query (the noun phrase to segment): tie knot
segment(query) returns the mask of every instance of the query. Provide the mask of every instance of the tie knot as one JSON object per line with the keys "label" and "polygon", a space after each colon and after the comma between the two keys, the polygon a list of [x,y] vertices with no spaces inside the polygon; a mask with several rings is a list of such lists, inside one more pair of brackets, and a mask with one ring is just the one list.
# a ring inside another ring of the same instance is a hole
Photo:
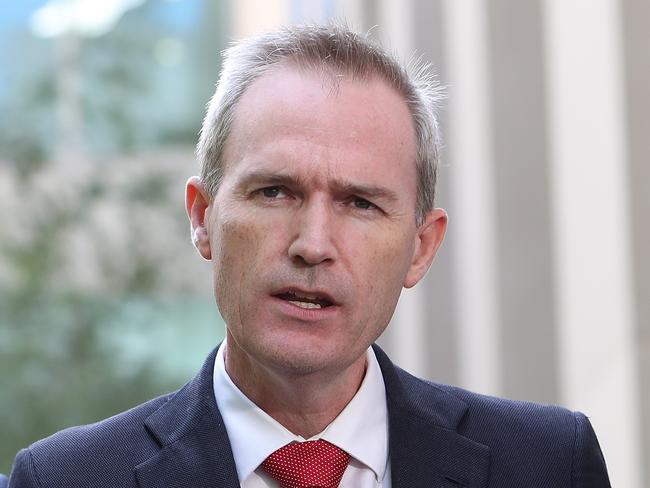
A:
{"label": "tie knot", "polygon": [[316,440],[288,444],[274,452],[262,463],[262,467],[268,472],[270,476],[277,480],[282,488],[337,488],[349,461],[350,455],[336,446],[324,440]]}

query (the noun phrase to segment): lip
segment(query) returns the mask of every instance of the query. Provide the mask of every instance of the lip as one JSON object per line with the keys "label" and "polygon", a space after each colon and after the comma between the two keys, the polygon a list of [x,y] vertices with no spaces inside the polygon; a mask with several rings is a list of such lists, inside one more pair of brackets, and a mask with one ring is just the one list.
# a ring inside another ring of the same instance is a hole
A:
{"label": "lip", "polygon": [[287,293],[292,293],[303,296],[316,296],[327,301],[331,303],[330,306],[323,309],[317,309],[320,310],[324,310],[331,307],[340,305],[339,301],[335,298],[329,293],[325,291],[317,289],[311,290],[304,289],[297,287],[287,286],[272,292],[272,296],[275,298],[279,298],[276,296]]}
{"label": "lip", "polygon": [[[278,289],[270,294],[270,298],[281,314],[288,318],[305,322],[318,322],[330,319],[339,313],[341,305],[331,294],[320,290],[311,290],[288,286]],[[302,308],[278,296],[287,292],[292,292],[299,295],[316,296],[328,301],[332,304],[323,308]]]}
{"label": "lip", "polygon": [[333,305],[323,308],[317,308],[305,309],[293,304],[290,302],[276,296],[271,295],[270,298],[281,314],[288,318],[305,322],[318,322],[330,319],[336,315],[340,310],[340,305]]}

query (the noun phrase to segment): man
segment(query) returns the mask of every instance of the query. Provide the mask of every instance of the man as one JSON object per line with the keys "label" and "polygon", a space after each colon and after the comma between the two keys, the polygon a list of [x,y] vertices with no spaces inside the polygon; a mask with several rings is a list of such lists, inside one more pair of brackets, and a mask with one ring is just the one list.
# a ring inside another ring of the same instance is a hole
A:
{"label": "man", "polygon": [[402,288],[414,286],[426,273],[444,236],[448,216],[433,204],[439,138],[434,108],[440,94],[422,69],[411,75],[375,44],[338,26],[294,26],[237,44],[227,52],[223,72],[205,119],[197,152],[203,172],[187,182],[186,201],[194,243],[202,257],[213,262],[215,298],[227,326],[226,340],[210,355],[198,376],[182,389],[97,424],[66,430],[19,452],[10,481],[10,488],[37,487],[326,487],[608,487],[609,481],[598,443],[586,416],[559,408],[485,397],[453,387],[424,382],[397,368],[374,343],[390,321]]}

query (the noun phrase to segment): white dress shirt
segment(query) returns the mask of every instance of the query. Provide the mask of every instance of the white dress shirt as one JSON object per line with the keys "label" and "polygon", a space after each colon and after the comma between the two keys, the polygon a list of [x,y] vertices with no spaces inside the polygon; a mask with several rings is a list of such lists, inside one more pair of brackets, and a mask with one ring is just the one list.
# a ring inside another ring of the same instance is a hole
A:
{"label": "white dress shirt", "polygon": [[390,488],[390,468],[388,446],[388,420],[384,380],[373,350],[369,348],[367,352],[367,369],[359,390],[337,418],[319,434],[309,439],[305,439],[292,433],[262,410],[240,391],[230,378],[225,368],[223,351],[225,347],[225,341],[221,344],[216,357],[213,378],[214,394],[228,434],[240,483],[242,488],[278,488],[278,483],[259,466],[272,452],[293,441],[324,439],[351,454],[350,462],[344,473],[340,484],[340,488]]}

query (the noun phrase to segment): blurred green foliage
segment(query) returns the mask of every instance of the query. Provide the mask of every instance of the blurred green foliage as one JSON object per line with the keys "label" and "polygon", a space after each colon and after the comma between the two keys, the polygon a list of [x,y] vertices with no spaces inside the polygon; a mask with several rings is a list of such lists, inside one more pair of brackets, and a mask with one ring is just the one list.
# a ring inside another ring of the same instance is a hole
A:
{"label": "blurred green foliage", "polygon": [[125,372],[115,368],[115,352],[100,339],[102,329],[119,308],[119,302],[101,297],[85,296],[81,293],[49,294],[38,293],[33,295],[21,294],[3,294],[0,304],[0,321],[3,325],[0,354],[0,370],[3,371],[0,401],[0,411],[4,412],[0,453],[0,471],[8,472],[13,458],[17,450],[44,436],[71,425],[91,422],[106,417],[178,386],[178,382],[155,374],[153,363]]}
{"label": "blurred green foliage", "polygon": [[[204,355],[224,332],[208,292],[202,297],[178,276],[178,283],[170,283],[164,259],[145,246],[138,248],[133,241],[143,239],[134,234],[133,228],[147,225],[135,210],[131,215],[131,221],[119,223],[132,231],[125,233],[126,259],[116,259],[98,239],[91,243],[97,254],[92,257],[72,256],[73,260],[89,262],[99,259],[92,286],[86,286],[65,266],[70,253],[70,236],[81,229],[87,231],[92,228],[93,209],[116,200],[128,207],[168,215],[168,206],[181,206],[169,201],[175,181],[161,174],[145,172],[138,178],[132,177],[122,186],[103,179],[101,171],[92,174],[75,189],[74,198],[54,199],[43,193],[30,199],[46,201],[44,205],[24,205],[23,226],[13,223],[21,232],[0,231],[0,253],[10,277],[0,280],[0,407],[4,422],[0,423],[0,472],[9,472],[15,452],[36,440],[68,426],[96,421],[178,387],[189,378],[187,368],[196,369]],[[170,241],[187,241],[184,226],[161,227],[156,230]],[[181,349],[181,361],[172,361],[176,346]],[[163,242],[153,238],[151,245],[165,248]],[[194,341],[181,340],[187,334],[196,336]],[[193,254],[188,241],[186,258]],[[48,212],[40,213],[33,208],[46,208]]]}
{"label": "blurred green foliage", "polygon": [[[197,169],[189,164],[205,103],[216,79],[219,52],[222,46],[219,2],[205,2],[204,13],[195,29],[179,31],[161,21],[155,10],[164,2],[151,0],[126,15],[112,32],[102,38],[81,40],[75,66],[80,80],[79,98],[83,122],[84,165],[90,169],[79,176],[74,166],[68,168],[54,157],[57,141],[57,86],[56,41],[35,39],[24,30],[13,39],[24,61],[3,54],[0,62],[12,64],[12,70],[0,108],[0,184],[13,191],[0,195],[0,405],[0,472],[9,473],[16,451],[67,426],[98,421],[184,384],[223,334],[223,324],[215,308],[208,280],[197,272],[200,261],[191,250],[183,208],[182,181]],[[152,55],[157,41],[172,37],[186,46],[186,59],[176,67],[161,66]],[[85,270],[92,283],[84,282]]]}

